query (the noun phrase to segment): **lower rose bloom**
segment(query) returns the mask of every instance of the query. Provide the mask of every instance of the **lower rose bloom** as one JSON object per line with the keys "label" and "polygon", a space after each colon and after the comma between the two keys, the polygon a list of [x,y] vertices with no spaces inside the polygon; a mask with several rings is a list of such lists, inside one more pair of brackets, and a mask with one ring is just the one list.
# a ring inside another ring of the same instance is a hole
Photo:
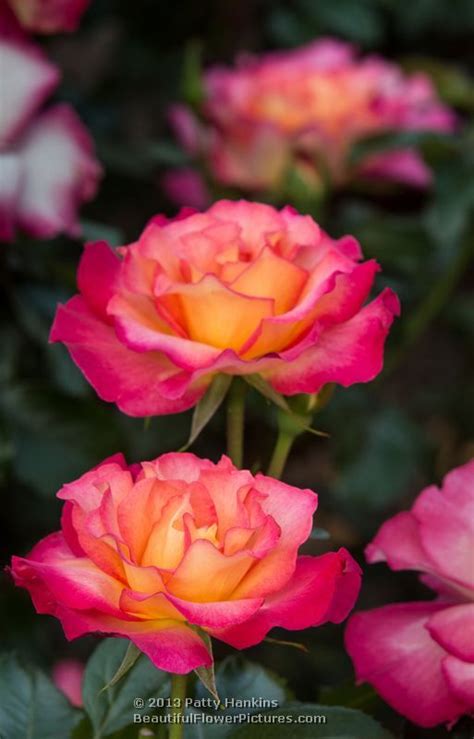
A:
{"label": "lower rose bloom", "polygon": [[129,637],[160,669],[183,674],[213,661],[196,627],[239,649],[258,644],[274,626],[297,630],[328,622],[341,623],[353,606],[360,588],[360,568],[344,549],[317,557],[297,556],[298,547],[309,537],[318,497],[311,491],[294,488],[270,478],[236,469],[225,456],[217,465],[189,454],[171,453],[129,468],[119,454],[61,489],[57,496],[65,501],[62,518],[62,530],[41,540],[26,558],[13,557],[11,570],[16,583],[29,591],[37,611],[58,617],[69,640],[92,631]]}
{"label": "lower rose bloom", "polygon": [[180,412],[197,404],[217,374],[240,375],[259,374],[278,392],[288,395],[317,392],[328,382],[346,386],[373,379],[382,369],[385,338],[399,307],[395,294],[388,288],[366,305],[379,266],[374,260],[364,261],[357,241],[349,236],[334,241],[309,216],[301,216],[289,207],[279,210],[260,203],[220,200],[204,213],[183,210],[176,219],[154,218],[136,242],[114,252],[103,242],[87,245],[78,270],[79,293],[57,311],[50,340],[65,342],[74,360],[103,400],[115,402],[122,411],[136,417]]}
{"label": "lower rose bloom", "polygon": [[346,631],[346,647],[354,662],[358,680],[370,682],[387,702],[413,722],[425,727],[431,727],[443,722],[454,723],[461,715],[474,713],[474,460],[448,474],[441,489],[431,486],[421,493],[411,511],[398,514],[384,524],[366,551],[368,562],[386,561],[393,570],[412,569],[422,571],[421,581],[438,593],[434,601],[395,604],[356,614],[351,618]]}

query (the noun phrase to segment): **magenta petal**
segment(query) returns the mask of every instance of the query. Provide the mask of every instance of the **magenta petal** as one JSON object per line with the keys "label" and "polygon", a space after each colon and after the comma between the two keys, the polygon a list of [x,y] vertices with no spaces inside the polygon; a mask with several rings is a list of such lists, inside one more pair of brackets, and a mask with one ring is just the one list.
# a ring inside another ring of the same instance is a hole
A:
{"label": "magenta petal", "polygon": [[291,630],[299,630],[318,625],[328,621],[338,623],[344,619],[354,604],[360,587],[360,570],[344,549],[336,553],[331,552],[319,557],[310,557],[304,556],[297,559],[295,572],[286,586],[266,600],[261,609],[251,618],[242,625],[220,630],[215,629],[211,632],[215,637],[240,649],[259,643],[272,627],[281,627]]}
{"label": "magenta petal", "polygon": [[371,381],[381,370],[383,363],[383,351],[385,340],[394,317],[399,313],[398,299],[391,290],[386,289],[373,301],[348,321],[327,330],[322,333],[314,346],[307,349],[293,362],[284,363],[266,374],[268,379],[277,391],[287,395],[319,391],[323,385],[334,382],[347,387],[354,383]]}
{"label": "magenta petal", "polygon": [[443,722],[455,721],[465,710],[465,706],[452,695],[442,669],[442,662],[447,653],[431,637],[426,627],[428,619],[445,607],[440,602],[417,602],[391,605],[355,614],[349,621],[345,636],[346,648],[354,663],[357,679],[371,683],[384,700],[399,712],[415,723],[425,727],[431,727]]}
{"label": "magenta petal", "polygon": [[474,713],[474,664],[462,661],[452,656],[448,656],[443,661],[443,671],[450,688],[457,699],[465,703],[468,713]]}
{"label": "magenta petal", "polygon": [[432,616],[428,622],[427,627],[432,637],[443,647],[450,653],[462,660],[470,662],[474,662],[474,603],[462,603],[448,607]]}
{"label": "magenta petal", "polygon": [[184,674],[202,666],[209,668],[212,664],[212,657],[209,653],[203,641],[196,632],[183,624],[174,623],[170,621],[166,627],[161,626],[157,630],[156,624],[150,623],[143,626],[143,630],[138,633],[130,633],[129,637],[134,644],[147,655],[157,668],[171,673]]}
{"label": "magenta petal", "polygon": [[383,524],[373,540],[366,548],[366,558],[369,563],[386,561],[393,570],[414,569],[424,571],[430,571],[433,566],[421,545],[417,521],[412,512],[401,512],[390,519]]}
{"label": "magenta petal", "polygon": [[416,501],[412,509],[419,525],[420,539],[423,547],[433,564],[433,568],[440,577],[450,580],[472,591],[474,587],[474,570],[472,554],[472,543],[474,539],[474,497],[472,493],[474,482],[474,460],[452,471],[446,477],[441,488],[432,486],[423,491]]}
{"label": "magenta petal", "polygon": [[72,357],[102,399],[111,402],[115,402],[123,412],[133,416],[146,416],[179,412],[193,406],[205,392],[206,387],[204,383],[183,387],[180,397],[169,399],[164,395],[163,386],[170,377],[179,372],[166,358],[155,352],[143,354],[132,351],[119,342],[113,328],[98,319],[90,310],[82,297],[76,296],[65,305],[58,308],[50,337],[50,341],[63,341],[68,347]]}
{"label": "magenta petal", "polygon": [[166,596],[171,603],[183,614],[187,621],[198,626],[216,628],[224,628],[247,621],[252,616],[256,613],[263,603],[263,598],[254,598],[216,602],[198,603],[189,602],[167,593]]}
{"label": "magenta petal", "polygon": [[79,290],[88,304],[99,317],[108,322],[110,321],[106,311],[107,305],[113,294],[113,290],[120,268],[120,260],[106,242],[87,243],[82,256],[77,273],[77,281]]}

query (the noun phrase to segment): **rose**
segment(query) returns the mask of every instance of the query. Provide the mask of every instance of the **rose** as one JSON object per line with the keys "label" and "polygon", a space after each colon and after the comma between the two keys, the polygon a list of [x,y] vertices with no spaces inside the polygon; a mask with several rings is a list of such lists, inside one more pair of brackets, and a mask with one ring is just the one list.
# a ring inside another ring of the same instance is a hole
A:
{"label": "rose", "polygon": [[317,175],[329,175],[334,184],[338,185],[357,175],[389,179],[423,187],[430,182],[431,172],[418,153],[410,147],[366,157],[356,166],[351,163],[349,155],[354,144],[362,138],[392,131],[452,131],[455,124],[455,115],[440,102],[429,78],[423,74],[406,75],[394,64],[374,56],[358,59],[351,45],[332,39],[321,39],[299,49],[238,59],[235,68],[212,67],[203,76],[203,102],[200,109],[201,121],[184,105],[173,106],[170,111],[170,121],[187,153],[202,159],[217,181],[227,185],[236,185],[248,191],[282,189],[290,169],[294,170],[309,184],[309,168],[313,168],[315,189],[321,186]]}
{"label": "rose", "polygon": [[89,0],[1,0],[0,11],[0,26],[7,24],[13,28],[19,24],[24,29],[29,32],[46,34],[77,30],[83,12],[89,4]]}
{"label": "rose", "polygon": [[75,236],[80,232],[76,211],[82,202],[93,197],[102,170],[94,157],[92,143],[86,130],[70,106],[62,104],[55,105],[38,114],[38,109],[58,83],[59,73],[55,66],[46,60],[39,48],[24,41],[0,37],[0,51],[2,74],[2,114],[0,128],[0,168],[2,175],[0,194],[0,239],[11,240],[17,224],[33,236],[48,238],[64,231]]}
{"label": "rose", "polygon": [[411,511],[398,514],[384,524],[365,552],[369,562],[386,561],[393,570],[412,569],[422,571],[421,581],[436,592],[436,600],[389,605],[353,615],[346,630],[346,647],[354,662],[358,680],[370,682],[387,702],[413,722],[428,728],[442,722],[454,723],[461,715],[474,712],[474,460],[448,473],[441,488],[430,486],[420,494]]}
{"label": "rose", "polygon": [[204,213],[184,211],[172,222],[161,216],[153,219],[137,242],[114,253],[104,242],[87,245],[77,274],[80,293],[58,309],[50,339],[65,342],[73,358],[103,400],[115,402],[123,412],[136,416],[172,413],[192,407],[202,396],[217,373],[244,375],[258,373],[277,391],[286,395],[317,392],[326,383],[350,384],[371,380],[382,368],[384,342],[394,315],[398,313],[398,302],[391,290],[384,290],[375,300],[363,307],[378,267],[373,260],[359,264],[361,256],[358,244],[351,236],[332,241],[309,216],[299,216],[291,207],[279,211],[258,203],[220,201]]}
{"label": "rose", "polygon": [[39,542],[27,558],[13,557],[11,570],[17,584],[28,589],[38,612],[58,616],[69,639],[92,631],[128,636],[159,668],[182,674],[202,665],[210,665],[212,659],[197,629],[240,649],[259,643],[271,628],[302,629],[329,621],[340,623],[352,608],[360,587],[360,569],[344,549],[317,557],[297,556],[298,547],[309,537],[318,497],[309,490],[301,490],[261,475],[236,469],[225,456],[217,465],[189,454],[173,453],[128,468],[120,454],[106,461],[76,481],[64,486],[57,496],[63,500],[62,529]]}

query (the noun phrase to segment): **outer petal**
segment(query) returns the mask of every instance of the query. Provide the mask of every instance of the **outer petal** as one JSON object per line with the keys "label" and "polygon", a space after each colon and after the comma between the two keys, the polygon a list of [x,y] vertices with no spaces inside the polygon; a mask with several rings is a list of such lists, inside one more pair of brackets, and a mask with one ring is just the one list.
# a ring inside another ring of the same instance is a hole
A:
{"label": "outer petal", "polygon": [[413,569],[431,572],[433,566],[422,547],[420,542],[418,524],[412,512],[405,511],[396,515],[384,523],[373,540],[366,548],[366,558],[369,563],[386,561],[393,570]]}
{"label": "outer petal", "polygon": [[383,363],[383,351],[385,340],[394,317],[399,311],[398,300],[393,292],[387,289],[382,292],[378,298],[364,308],[349,321],[331,328],[321,334],[315,346],[308,349],[294,362],[283,362],[277,369],[273,369],[266,373],[267,378],[277,391],[287,395],[292,395],[297,393],[316,392],[327,383],[334,382],[347,387],[355,383],[371,381],[381,370]]}
{"label": "outer petal", "polygon": [[279,626],[291,630],[303,629],[329,621],[339,623],[345,618],[354,605],[360,586],[360,569],[345,550],[341,550],[337,553],[332,552],[318,557],[302,557],[298,558],[294,575],[284,588],[267,599],[261,609],[251,618],[241,625],[222,630],[213,630],[213,636],[240,649],[259,643],[272,628]]}
{"label": "outer petal", "polygon": [[106,311],[107,305],[112,297],[115,283],[120,271],[120,260],[115,252],[110,248],[106,242],[97,242],[86,244],[79,266],[77,274],[77,281],[79,290],[91,309],[103,320],[110,321]]}
{"label": "outer petal", "polygon": [[157,668],[173,673],[184,674],[202,666],[208,667],[212,666],[212,658],[201,638],[189,627],[171,622],[144,623],[142,631],[132,634],[126,634],[135,644],[139,649],[147,655]]}
{"label": "outer petal", "polygon": [[257,475],[255,479],[257,491],[267,496],[264,503],[265,513],[271,516],[281,529],[280,539],[276,547],[253,566],[243,579],[234,593],[234,597],[240,598],[261,596],[276,592],[286,584],[294,572],[298,548],[308,537],[311,531],[314,512],[317,506],[317,496],[310,490],[301,490],[263,475]]}
{"label": "outer petal", "polygon": [[444,608],[442,603],[424,602],[384,606],[374,610],[356,614],[350,619],[346,632],[346,648],[354,663],[357,679],[371,683],[384,699],[398,711],[415,723],[425,727],[431,727],[443,722],[453,722],[465,711],[465,706],[452,694],[442,669],[442,663],[447,654],[431,637],[425,626],[429,618]]}
{"label": "outer petal", "polygon": [[23,171],[22,187],[18,205],[18,216],[20,224],[31,234],[41,237],[50,237],[63,231],[76,236],[80,231],[77,219],[77,211],[82,202],[91,199],[95,194],[101,173],[101,169],[93,154],[92,143],[86,130],[72,109],[66,105],[59,105],[50,109],[38,118],[22,140],[20,149]]}
{"label": "outer petal", "polygon": [[462,660],[469,662],[474,662],[474,603],[465,603],[458,605],[454,605],[443,610],[437,613],[429,619],[427,627],[431,635],[446,651]]}
{"label": "outer petal", "polygon": [[457,699],[465,703],[467,710],[471,715],[474,711],[474,664],[470,663],[464,662],[452,656],[448,656],[443,661],[443,671],[450,688]]}
{"label": "outer petal", "polygon": [[116,403],[123,412],[133,416],[146,416],[179,412],[194,406],[206,390],[206,380],[184,389],[180,397],[171,400],[164,396],[163,387],[165,380],[179,372],[166,358],[155,352],[143,354],[133,352],[119,342],[112,328],[96,318],[80,296],[75,296],[64,306],[60,306],[57,312],[50,336],[51,341],[62,341],[67,345],[73,359],[103,400]]}
{"label": "outer petal", "polygon": [[168,594],[166,595],[174,606],[185,616],[186,620],[193,624],[203,627],[218,628],[225,628],[232,625],[245,622],[256,613],[263,603],[262,598],[223,601],[200,603],[193,603]]}
{"label": "outer petal", "polygon": [[75,558],[64,542],[62,533],[49,535],[34,548],[28,558],[12,557],[12,571],[16,584],[28,589],[39,612],[43,612],[42,606],[44,597],[41,593],[41,588],[46,589],[49,597],[53,597],[55,601],[68,608],[83,610],[97,609],[107,614],[118,616],[122,615],[118,606],[122,586],[118,581],[101,571],[88,558]]}
{"label": "outer petal", "polygon": [[9,0],[22,26],[31,32],[38,33],[57,33],[63,31],[73,31],[78,27],[80,19],[90,0]]}
{"label": "outer petal", "polygon": [[59,71],[46,60],[39,48],[28,44],[10,39],[0,39],[0,57],[2,73],[2,82],[0,94],[0,106],[2,112],[0,126],[0,147],[2,148],[20,134],[30,118],[58,83],[59,79]]}
{"label": "outer petal", "polygon": [[418,152],[409,149],[405,150],[394,151],[374,156],[362,163],[360,169],[360,173],[364,176],[376,179],[385,179],[422,188],[429,186],[432,180],[432,173],[430,169],[423,160]]}
{"label": "outer petal", "polygon": [[441,490],[433,486],[423,491],[416,501],[412,510],[419,524],[420,539],[423,547],[433,564],[436,574],[474,591],[474,570],[472,554],[472,543],[474,539],[474,460],[446,475]]}

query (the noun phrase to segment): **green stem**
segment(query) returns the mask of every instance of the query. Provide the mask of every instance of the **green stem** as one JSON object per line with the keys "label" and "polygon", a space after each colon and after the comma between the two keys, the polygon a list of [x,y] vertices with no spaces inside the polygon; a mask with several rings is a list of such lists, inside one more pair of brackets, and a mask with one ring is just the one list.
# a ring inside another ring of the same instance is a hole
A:
{"label": "green stem", "polygon": [[245,405],[245,397],[246,387],[244,381],[237,377],[233,381],[228,395],[227,408],[227,450],[229,456],[237,468],[241,468],[243,463],[243,445],[244,427]]}
{"label": "green stem", "polygon": [[282,475],[290,452],[296,436],[289,433],[281,429],[278,434],[277,440],[270,463],[267,474],[273,478],[280,479]]}
{"label": "green stem", "polygon": [[171,674],[171,714],[176,718],[175,722],[169,724],[169,739],[181,739],[184,735],[184,725],[180,719],[184,713],[184,706],[186,694],[187,674]]}

